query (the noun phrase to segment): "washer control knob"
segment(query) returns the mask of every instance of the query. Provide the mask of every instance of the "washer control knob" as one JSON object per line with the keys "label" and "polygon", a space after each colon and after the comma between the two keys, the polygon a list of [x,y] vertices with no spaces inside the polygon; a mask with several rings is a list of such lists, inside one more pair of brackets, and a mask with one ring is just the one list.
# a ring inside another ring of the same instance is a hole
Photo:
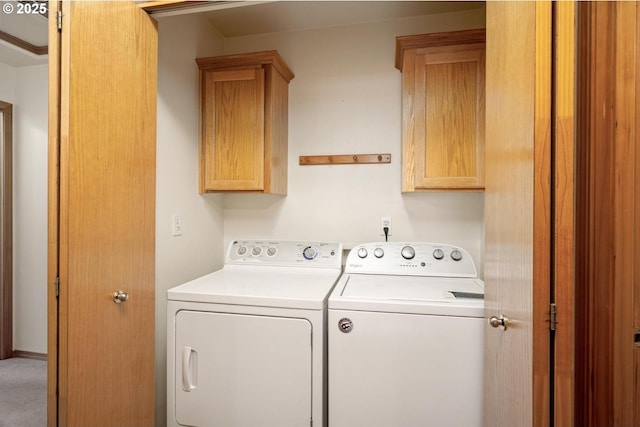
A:
{"label": "washer control knob", "polygon": [[277,251],[276,247],[272,246],[271,246],[267,248],[267,255],[270,256],[274,256],[277,252]]}
{"label": "washer control knob", "polygon": [[413,247],[409,246],[404,246],[401,251],[401,254],[403,258],[409,260],[414,258],[415,256],[415,250]]}
{"label": "washer control knob", "polygon": [[239,246],[237,249],[237,254],[241,256],[246,254],[247,252],[247,247],[245,246]]}
{"label": "washer control knob", "polygon": [[308,260],[312,260],[316,258],[318,254],[318,249],[312,246],[307,246],[303,251],[303,257]]}
{"label": "washer control knob", "polygon": [[254,246],[252,250],[252,254],[255,256],[259,256],[262,252],[262,248],[259,246]]}
{"label": "washer control knob", "polygon": [[368,254],[368,251],[364,248],[360,248],[357,253],[360,258],[366,258]]}
{"label": "washer control knob", "polygon": [[453,260],[456,261],[460,261],[462,258],[462,254],[459,250],[455,249],[457,250],[453,250],[450,255]]}
{"label": "washer control knob", "polygon": [[376,258],[382,258],[384,255],[384,250],[381,248],[377,248],[374,250],[374,254]]}
{"label": "washer control knob", "polygon": [[433,257],[438,260],[440,260],[444,258],[444,251],[441,249],[435,249],[433,253]]}

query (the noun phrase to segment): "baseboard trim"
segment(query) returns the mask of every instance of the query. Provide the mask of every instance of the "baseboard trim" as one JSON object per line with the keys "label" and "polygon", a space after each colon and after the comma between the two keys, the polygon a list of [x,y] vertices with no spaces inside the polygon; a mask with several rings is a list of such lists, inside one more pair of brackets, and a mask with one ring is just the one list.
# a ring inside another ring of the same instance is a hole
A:
{"label": "baseboard trim", "polygon": [[13,350],[12,355],[12,357],[25,358],[38,360],[47,361],[47,354],[43,353],[38,353],[34,352],[17,350]]}

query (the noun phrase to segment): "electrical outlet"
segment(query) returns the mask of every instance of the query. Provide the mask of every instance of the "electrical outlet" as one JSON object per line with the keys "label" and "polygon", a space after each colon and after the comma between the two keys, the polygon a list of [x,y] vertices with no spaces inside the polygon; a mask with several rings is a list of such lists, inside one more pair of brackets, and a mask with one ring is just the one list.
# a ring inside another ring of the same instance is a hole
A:
{"label": "electrical outlet", "polygon": [[181,236],[183,231],[182,224],[182,220],[180,215],[174,214],[172,217],[172,235],[175,236]]}
{"label": "electrical outlet", "polygon": [[380,236],[385,236],[384,229],[386,226],[388,229],[388,234],[386,235],[391,236],[392,234],[392,224],[391,217],[381,217],[380,234]]}

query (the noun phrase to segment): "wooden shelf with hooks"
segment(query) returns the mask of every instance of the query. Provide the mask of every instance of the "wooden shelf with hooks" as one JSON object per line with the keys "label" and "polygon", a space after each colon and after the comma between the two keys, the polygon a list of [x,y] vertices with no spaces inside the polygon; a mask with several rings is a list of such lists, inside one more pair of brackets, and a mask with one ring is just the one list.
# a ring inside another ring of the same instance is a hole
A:
{"label": "wooden shelf with hooks", "polygon": [[332,165],[355,164],[366,164],[389,163],[391,162],[391,154],[386,153],[384,154],[355,154],[333,155],[324,155],[302,156],[299,157],[299,165],[303,166],[318,165]]}

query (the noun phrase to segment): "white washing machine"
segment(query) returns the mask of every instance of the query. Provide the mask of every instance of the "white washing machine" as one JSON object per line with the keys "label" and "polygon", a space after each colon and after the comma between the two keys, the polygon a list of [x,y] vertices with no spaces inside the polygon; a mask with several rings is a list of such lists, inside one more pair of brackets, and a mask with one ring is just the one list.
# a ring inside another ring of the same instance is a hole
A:
{"label": "white washing machine", "polygon": [[326,426],[326,312],[327,298],[341,274],[342,247],[339,243],[241,240],[230,243],[223,268],[168,291],[167,342],[168,426],[232,427],[289,427]]}
{"label": "white washing machine", "polygon": [[482,425],[483,405],[483,306],[484,284],[478,277],[471,255],[462,248],[450,245],[426,243],[389,243],[364,244],[353,248],[348,255],[344,273],[330,296],[328,306],[329,366],[329,427],[473,427]]}

